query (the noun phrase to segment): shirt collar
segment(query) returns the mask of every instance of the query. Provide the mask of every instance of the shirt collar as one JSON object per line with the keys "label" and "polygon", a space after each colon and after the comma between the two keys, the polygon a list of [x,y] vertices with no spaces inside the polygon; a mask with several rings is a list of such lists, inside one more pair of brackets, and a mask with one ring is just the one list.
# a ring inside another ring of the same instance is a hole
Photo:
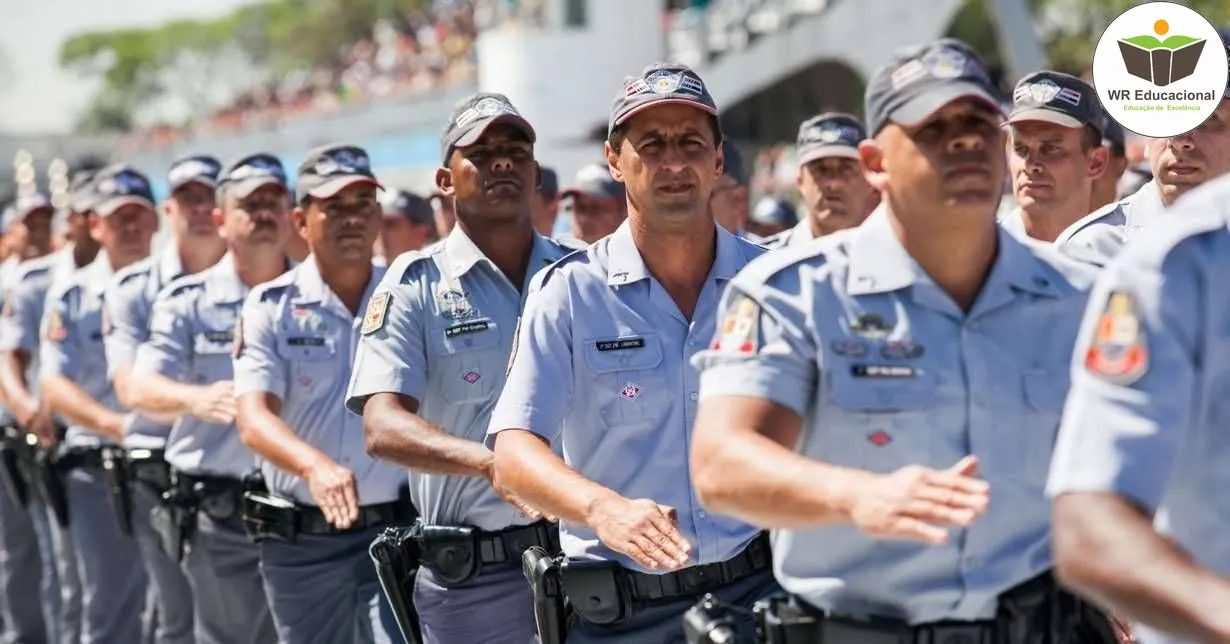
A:
{"label": "shirt collar", "polygon": [[114,272],[111,262],[105,251],[100,249],[94,260],[83,269],[86,290],[93,295],[102,295]]}
{"label": "shirt collar", "polygon": [[[607,240],[607,263],[608,273],[607,284],[611,286],[631,284],[646,279],[651,276],[642,258],[640,250],[636,245],[631,233],[629,221],[625,220]],[[720,226],[715,225],[716,249],[713,266],[710,272],[710,279],[729,280],[746,264],[746,259],[740,249],[740,245],[737,237]]]}
{"label": "shirt collar", "polygon": [[250,289],[243,283],[238,275],[233,254],[229,250],[224,257],[210,270],[207,278],[209,299],[217,303],[234,303],[242,301]]}
{"label": "shirt collar", "polygon": [[[908,253],[901,244],[891,226],[886,204],[881,204],[863,224],[855,229],[850,242],[847,289],[851,296],[890,292],[921,284],[937,287],[934,282]],[[1024,242],[1017,240],[1005,227],[996,225],[997,253],[989,276],[979,296],[979,308],[984,310],[983,299],[993,302],[1005,293],[1011,296],[1011,288],[1043,295],[1057,295],[1056,287]]]}
{"label": "shirt collar", "polygon": [[158,262],[159,279],[162,284],[166,284],[184,275],[184,271],[178,249],[172,244],[168,244],[168,247],[162,252]]}
{"label": "shirt collar", "polygon": [[445,239],[443,251],[449,263],[452,274],[458,278],[466,273],[475,265],[482,261],[489,261],[464,231],[460,225],[455,225],[453,229]]}
{"label": "shirt collar", "polygon": [[[322,275],[314,254],[310,254],[302,263],[298,265],[294,276],[295,294],[291,300],[293,304],[314,304],[337,307],[339,313],[344,313],[349,316],[349,311],[325,281]],[[364,302],[384,274],[386,267],[373,264],[365,292]]]}
{"label": "shirt collar", "polygon": [[791,247],[812,241],[815,239],[812,228],[810,216],[806,216],[787,233],[786,246]]}

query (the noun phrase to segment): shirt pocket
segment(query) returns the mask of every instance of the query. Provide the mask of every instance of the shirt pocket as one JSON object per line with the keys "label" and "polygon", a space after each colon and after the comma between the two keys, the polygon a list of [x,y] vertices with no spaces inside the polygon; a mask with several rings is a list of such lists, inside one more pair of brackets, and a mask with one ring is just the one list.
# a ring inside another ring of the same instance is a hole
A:
{"label": "shirt pocket", "polygon": [[500,334],[498,325],[490,319],[465,321],[431,330],[428,344],[435,358],[434,373],[429,372],[428,379],[438,384],[440,393],[447,402],[458,404],[483,402],[497,396],[508,356],[500,353]]}
{"label": "shirt pocket", "polygon": [[1020,441],[1020,453],[1025,455],[1025,474],[1030,484],[1042,489],[1048,474],[1064,406],[1069,388],[1069,375],[1065,370],[1052,371],[1031,370],[1021,373],[1022,393],[1026,411],[1024,415],[1025,426],[1017,433]]}
{"label": "shirt pocket", "polygon": [[664,353],[660,336],[655,333],[614,337],[590,338],[584,342],[583,353],[587,373],[582,376],[587,382],[584,386],[592,395],[579,403],[596,406],[599,420],[604,427],[625,426],[659,422],[669,414],[670,397],[681,395],[678,387],[670,387],[665,372],[662,368]]}
{"label": "shirt pocket", "polygon": [[233,330],[205,330],[195,334],[193,350],[194,356],[193,372],[190,377],[196,384],[207,384],[232,378],[233,372],[232,361],[233,337]]}
{"label": "shirt pocket", "polygon": [[929,370],[913,366],[892,365],[888,366],[855,365],[844,371],[830,371],[828,379],[828,406],[820,414],[821,451],[835,455],[831,463],[885,473],[913,464],[930,465],[932,460],[932,441],[936,433],[945,430],[935,426],[938,390],[936,377]]}
{"label": "shirt pocket", "polygon": [[332,337],[286,336],[278,339],[277,352],[287,361],[287,397],[301,397],[308,400],[329,394],[331,388],[338,376],[346,371],[345,366],[338,364],[338,352],[337,343]]}

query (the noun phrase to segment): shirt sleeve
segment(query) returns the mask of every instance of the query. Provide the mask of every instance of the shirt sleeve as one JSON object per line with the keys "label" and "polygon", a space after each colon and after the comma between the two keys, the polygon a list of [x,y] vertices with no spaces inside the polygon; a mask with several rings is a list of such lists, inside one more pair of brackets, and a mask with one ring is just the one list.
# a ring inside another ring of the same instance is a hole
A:
{"label": "shirt sleeve", "polygon": [[76,293],[73,289],[49,298],[41,324],[41,332],[42,340],[39,346],[39,372],[40,380],[60,376],[73,380],[77,378],[82,347],[81,339],[71,312]]}
{"label": "shirt sleeve", "polygon": [[493,447],[496,434],[507,429],[527,430],[551,442],[558,438],[571,405],[574,386],[572,316],[567,275],[554,274],[550,279],[528,295],[523,312],[517,324],[505,385],[492,413],[485,442],[489,448]]}
{"label": "shirt sleeve", "polygon": [[286,395],[288,364],[277,352],[276,319],[276,303],[260,301],[263,291],[258,290],[249,294],[235,327],[234,390],[236,397],[252,392],[267,392],[285,401]]}
{"label": "shirt sleeve", "polygon": [[0,351],[22,350],[32,354],[38,349],[41,322],[48,294],[46,288],[41,288],[36,279],[29,279],[14,286],[10,291],[3,313],[0,317]]}
{"label": "shirt sleeve", "polygon": [[142,293],[137,284],[113,282],[106,289],[103,300],[103,315],[104,347],[109,378],[114,377],[116,371],[121,368],[131,367],[135,361],[138,347],[148,336],[148,318],[140,302]]}
{"label": "shirt sleeve", "polygon": [[187,372],[193,357],[192,337],[186,314],[187,295],[162,294],[156,298],[151,309],[148,339],[138,347],[133,366],[133,374],[159,374],[174,380],[181,380]]}
{"label": "shirt sleeve", "polygon": [[805,415],[814,398],[819,370],[816,360],[820,353],[812,334],[808,305],[811,293],[802,288],[796,276],[778,273],[774,282],[790,282],[780,286],[753,279],[746,274],[738,276],[728,286],[719,309],[719,326],[709,349],[694,356],[691,363],[700,371],[700,399],[720,396],[745,396],[766,399],[790,409],[801,416]]}
{"label": "shirt sleeve", "polygon": [[1072,383],[1057,441],[1047,489],[1052,497],[1067,492],[1110,492],[1129,498],[1147,510],[1156,511],[1174,466],[1176,454],[1192,419],[1201,374],[1197,354],[1202,343],[1200,323],[1209,293],[1190,242],[1183,243],[1162,262],[1131,246],[1099,276],[1081,327],[1071,367]]}
{"label": "shirt sleeve", "polygon": [[425,314],[422,289],[418,282],[401,284],[393,272],[389,272],[369,300],[356,353],[346,400],[346,409],[361,416],[367,398],[379,393],[394,393],[409,396],[421,402],[427,386],[427,363],[422,319]]}

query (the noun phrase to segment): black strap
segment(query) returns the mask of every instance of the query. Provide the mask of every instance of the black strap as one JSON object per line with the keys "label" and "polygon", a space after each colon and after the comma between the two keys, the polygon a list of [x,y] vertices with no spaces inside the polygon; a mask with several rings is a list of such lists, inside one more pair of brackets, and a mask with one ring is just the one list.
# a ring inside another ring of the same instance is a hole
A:
{"label": "black strap", "polygon": [[230,477],[205,475],[194,475],[181,472],[176,472],[177,489],[190,497],[201,499],[218,496],[233,496],[236,500],[241,499],[245,488],[242,480]]}
{"label": "black strap", "polygon": [[400,501],[392,501],[387,503],[359,507],[359,517],[350,528],[343,530],[337,528],[327,521],[322,510],[317,506],[298,505],[295,510],[298,515],[298,531],[305,534],[322,535],[344,534],[395,523],[403,523],[412,517],[412,510]]}
{"label": "black strap", "polygon": [[69,471],[79,469],[102,469],[104,461],[104,454],[107,450],[120,449],[113,446],[99,445],[101,446],[73,447],[59,454],[55,461],[58,468],[64,471]]}
{"label": "black strap", "polygon": [[748,545],[740,554],[726,561],[695,566],[672,572],[658,575],[626,570],[622,571],[630,587],[632,599],[644,601],[652,601],[702,595],[770,568],[772,562],[768,534],[762,534]]}
{"label": "black strap", "polygon": [[512,562],[520,565],[524,551],[536,545],[552,553],[559,552],[558,526],[540,520],[532,524],[516,527],[494,532],[481,532],[477,540],[481,561],[483,565],[500,564]]}

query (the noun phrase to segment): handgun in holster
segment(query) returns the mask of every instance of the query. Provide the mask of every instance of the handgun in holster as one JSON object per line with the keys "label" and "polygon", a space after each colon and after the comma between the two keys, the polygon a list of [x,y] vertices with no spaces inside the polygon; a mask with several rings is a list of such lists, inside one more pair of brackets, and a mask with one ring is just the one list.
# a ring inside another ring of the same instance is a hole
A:
{"label": "handgun in holster", "polygon": [[422,641],[420,623],[413,601],[413,590],[419,563],[418,541],[411,526],[385,528],[369,547],[369,552],[385,595],[388,601],[402,635],[408,644],[418,644]]}
{"label": "handgun in holster", "polygon": [[188,545],[196,529],[199,498],[179,484],[178,475],[172,470],[170,476],[170,485],[168,490],[162,494],[161,502],[153,507],[150,512],[150,521],[152,528],[158,536],[161,550],[174,562],[182,562],[187,553]]}
{"label": "handgun in holster", "polygon": [[68,500],[66,488],[65,473],[59,463],[60,453],[59,448],[48,448],[40,447],[36,449],[35,458],[36,486],[40,495],[52,511],[58,525],[62,528],[69,528],[69,517]]}
{"label": "handgun in holster", "polygon": [[564,644],[567,634],[568,611],[560,575],[561,558],[552,556],[541,546],[533,546],[524,551],[522,557],[523,573],[532,590],[535,618],[540,644]]}
{"label": "handgun in holster", "polygon": [[294,541],[298,533],[296,505],[294,501],[269,492],[245,487],[242,504],[242,520],[249,538],[256,544],[266,539],[284,541]]}
{"label": "handgun in holster", "polygon": [[767,644],[820,644],[817,640],[818,626],[816,617],[793,604],[787,595],[776,595],[754,603],[753,612],[757,635],[757,641]]}
{"label": "handgun in holster", "polygon": [[22,474],[21,463],[24,453],[28,449],[23,434],[20,429],[11,426],[3,427],[3,435],[0,439],[0,481],[11,498],[23,507],[28,507],[30,491]]}
{"label": "handgun in holster", "polygon": [[129,484],[126,453],[121,447],[106,447],[101,451],[103,475],[112,507],[121,533],[130,538],[133,534],[133,524],[132,517],[133,507]]}
{"label": "handgun in holster", "polygon": [[[1110,618],[1097,607],[1059,586],[1052,573],[1048,571],[1001,594],[998,600],[997,620],[999,629],[1007,632],[1006,641],[1025,641],[1029,639],[1052,644],[1117,644],[1119,640]],[[1037,630],[1041,625],[1049,629],[1039,640]]]}
{"label": "handgun in holster", "polygon": [[736,642],[737,632],[735,616],[729,605],[724,604],[711,594],[707,594],[683,615],[683,625],[687,644],[732,644]]}

